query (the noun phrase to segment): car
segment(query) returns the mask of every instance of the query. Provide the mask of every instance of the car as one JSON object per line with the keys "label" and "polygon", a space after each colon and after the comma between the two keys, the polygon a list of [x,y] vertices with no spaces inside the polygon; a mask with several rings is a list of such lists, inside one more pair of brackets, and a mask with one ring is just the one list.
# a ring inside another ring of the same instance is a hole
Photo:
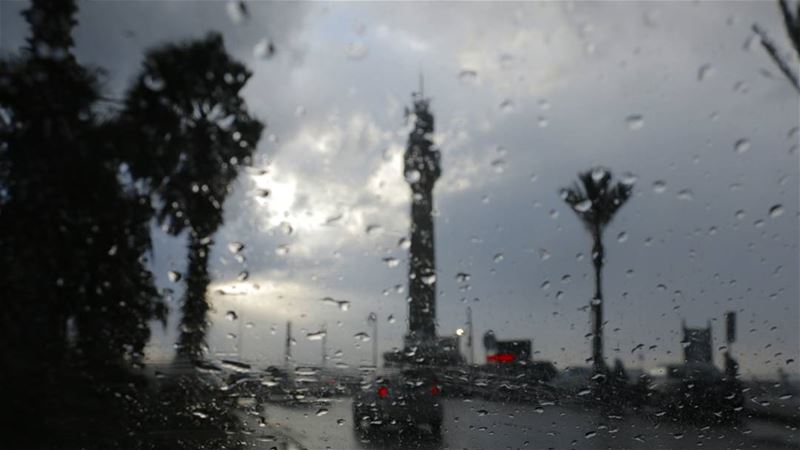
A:
{"label": "car", "polygon": [[366,433],[377,430],[400,430],[410,427],[418,428],[427,425],[435,438],[440,436],[443,417],[443,409],[441,393],[441,385],[433,369],[424,368],[408,368],[393,370],[374,375],[355,396],[353,402],[353,422],[357,432]]}

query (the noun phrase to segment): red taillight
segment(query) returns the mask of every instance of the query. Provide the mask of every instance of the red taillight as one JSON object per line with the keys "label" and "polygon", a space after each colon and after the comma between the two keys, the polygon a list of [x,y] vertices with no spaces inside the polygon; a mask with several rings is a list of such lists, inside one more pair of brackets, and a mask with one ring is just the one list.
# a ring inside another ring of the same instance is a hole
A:
{"label": "red taillight", "polygon": [[379,397],[384,398],[388,396],[389,395],[389,391],[387,387],[386,386],[383,386],[379,387],[377,392]]}
{"label": "red taillight", "polygon": [[438,395],[440,392],[440,390],[438,386],[437,385],[433,385],[430,391],[433,396]]}

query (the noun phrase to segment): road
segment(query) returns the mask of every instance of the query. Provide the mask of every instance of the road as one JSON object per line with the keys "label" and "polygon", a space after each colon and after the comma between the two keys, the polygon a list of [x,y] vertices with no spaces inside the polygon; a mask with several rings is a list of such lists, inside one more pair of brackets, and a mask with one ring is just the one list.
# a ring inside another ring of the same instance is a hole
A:
{"label": "road", "polygon": [[[763,422],[750,422],[737,426],[703,428],[686,424],[671,423],[667,420],[659,421],[638,417],[604,418],[595,411],[585,411],[577,407],[547,406],[540,408],[524,405],[508,404],[479,400],[446,399],[444,425],[441,440],[436,440],[425,430],[377,437],[370,440],[360,439],[353,430],[351,399],[337,399],[327,406],[286,407],[270,405],[264,407],[263,414],[272,429],[287,436],[295,444],[286,448],[331,449],[513,449],[519,448],[540,449],[604,449],[613,448],[636,449],[676,449],[691,448],[714,449],[800,449],[800,431],[792,430],[780,425]],[[273,448],[274,444],[268,441],[261,445],[254,439],[253,448]]]}

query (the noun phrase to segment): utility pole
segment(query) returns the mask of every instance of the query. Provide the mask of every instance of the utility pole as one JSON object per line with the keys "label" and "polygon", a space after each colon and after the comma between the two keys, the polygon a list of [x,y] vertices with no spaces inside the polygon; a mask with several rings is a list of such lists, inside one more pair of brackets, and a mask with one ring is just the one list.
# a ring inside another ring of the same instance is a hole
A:
{"label": "utility pole", "polygon": [[372,324],[373,328],[372,345],[372,360],[373,366],[377,371],[378,365],[378,319],[376,314],[373,312],[369,314],[367,321]]}
{"label": "utility pole", "polygon": [[286,369],[288,373],[291,368],[291,342],[292,338],[291,331],[291,325],[292,325],[291,321],[288,321],[286,330],[285,353],[285,359]]}
{"label": "utility pole", "polygon": [[326,324],[323,324],[321,330],[323,334],[322,333],[321,347],[322,345],[321,367],[325,368],[327,358],[326,351],[327,329],[327,328]]}
{"label": "utility pole", "polygon": [[472,312],[471,307],[468,306],[466,309],[467,321],[468,332],[467,339],[467,346],[469,350],[468,357],[469,364],[474,366],[473,334],[473,329]]}

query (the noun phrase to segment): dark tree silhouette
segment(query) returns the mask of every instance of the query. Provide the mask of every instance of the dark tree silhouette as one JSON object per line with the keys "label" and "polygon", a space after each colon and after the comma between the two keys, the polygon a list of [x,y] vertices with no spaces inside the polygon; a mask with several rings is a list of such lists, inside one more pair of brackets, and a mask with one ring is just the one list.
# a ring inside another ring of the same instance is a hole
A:
{"label": "dark tree silhouette", "polygon": [[21,55],[0,62],[0,106],[5,122],[0,130],[0,241],[0,286],[5,298],[0,327],[7,336],[2,340],[4,367],[27,368],[35,374],[58,369],[58,362],[69,355],[67,325],[71,319],[75,326],[74,344],[84,362],[116,364],[123,358],[137,358],[149,336],[148,321],[164,312],[143,258],[150,245],[148,223],[153,211],[120,181],[120,163],[94,109],[100,97],[98,83],[99,70],[82,67],[73,56],[71,31],[76,23],[74,16],[77,9],[73,1],[35,0],[23,14],[32,29]]}
{"label": "dark tree silhouette", "polygon": [[263,124],[248,113],[241,91],[251,76],[250,71],[226,52],[221,35],[212,33],[203,39],[160,47],[148,52],[142,70],[126,97],[120,124],[130,134],[128,160],[134,177],[145,180],[149,193],[157,197],[157,219],[173,236],[189,230],[189,257],[178,355],[194,360],[201,358],[204,352],[208,305],[206,299],[206,290],[210,280],[207,271],[208,259],[213,235],[223,222],[222,206],[241,165],[248,163],[262,132]]}
{"label": "dark tree silhouette", "polygon": [[592,259],[595,271],[595,294],[591,304],[593,319],[593,337],[592,341],[593,357],[593,365],[596,373],[607,374],[607,369],[603,355],[603,306],[602,283],[602,270],[604,259],[603,232],[612,219],[614,215],[630,197],[632,193],[632,184],[620,182],[612,183],[612,174],[608,169],[597,167],[582,173],[578,174],[579,182],[575,182],[572,186],[561,190],[562,199],[574,210],[583,223],[593,240]]}

